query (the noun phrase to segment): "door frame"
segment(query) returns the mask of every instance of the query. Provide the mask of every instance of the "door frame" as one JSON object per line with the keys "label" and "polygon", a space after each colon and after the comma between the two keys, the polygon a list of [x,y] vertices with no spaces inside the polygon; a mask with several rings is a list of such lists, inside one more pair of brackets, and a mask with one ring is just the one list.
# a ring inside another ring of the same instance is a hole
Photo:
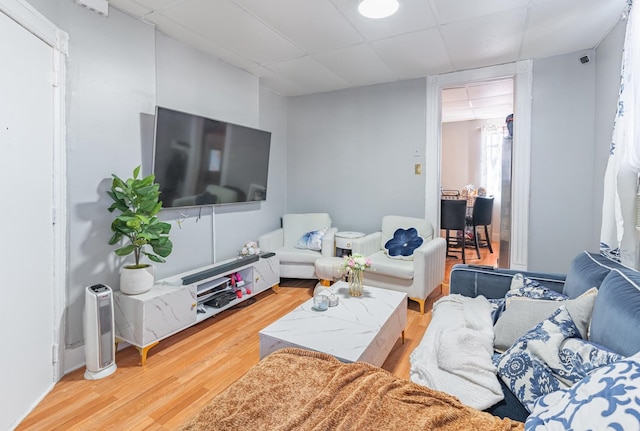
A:
{"label": "door frame", "polygon": [[436,226],[440,226],[440,200],[442,161],[441,104],[441,89],[459,86],[468,83],[488,81],[503,78],[512,78],[514,82],[514,119],[513,142],[518,144],[513,146],[512,160],[511,227],[510,269],[526,270],[528,263],[528,238],[530,183],[531,122],[532,102],[532,60],[523,60],[518,62],[427,77],[426,102],[426,150],[425,171],[435,173],[426,176],[425,193],[425,215],[427,219],[434,220]]}
{"label": "door frame", "polygon": [[67,277],[66,240],[67,236],[66,149],[66,60],[68,53],[68,34],[60,29],[24,0],[0,0],[0,11],[52,48],[53,54],[52,86],[53,96],[52,114],[53,118],[53,135],[51,141],[53,148],[52,170],[53,174],[52,182],[53,198],[52,207],[53,251],[52,300],[54,306],[52,328],[53,333],[52,358],[52,373],[54,382],[60,380],[64,373],[63,355],[64,351],[64,322],[63,316],[66,301],[65,290]]}

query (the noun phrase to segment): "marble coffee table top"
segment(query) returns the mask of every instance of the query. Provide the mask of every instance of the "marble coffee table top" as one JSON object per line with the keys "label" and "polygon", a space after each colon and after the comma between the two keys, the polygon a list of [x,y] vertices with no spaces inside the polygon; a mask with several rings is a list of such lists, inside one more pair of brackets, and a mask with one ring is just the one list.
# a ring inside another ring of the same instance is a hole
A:
{"label": "marble coffee table top", "polygon": [[324,311],[315,311],[312,307],[314,300],[310,299],[259,332],[260,338],[260,354],[261,358],[283,347],[299,347],[330,354],[345,362],[362,361],[381,366],[406,325],[407,313],[407,294],[401,292],[365,286],[361,297],[350,297],[347,283],[341,281],[334,284],[330,289],[339,297],[339,304]]}

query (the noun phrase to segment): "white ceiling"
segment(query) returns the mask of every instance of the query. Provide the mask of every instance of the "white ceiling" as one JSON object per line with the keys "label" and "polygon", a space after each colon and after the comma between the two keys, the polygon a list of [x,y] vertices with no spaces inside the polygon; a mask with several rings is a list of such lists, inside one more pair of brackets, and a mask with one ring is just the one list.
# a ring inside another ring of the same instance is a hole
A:
{"label": "white ceiling", "polygon": [[[627,0],[400,0],[400,9],[394,16],[379,20],[364,18],[357,13],[357,0],[109,0],[110,5],[153,24],[160,31],[259,77],[262,86],[282,95],[295,96],[407,79],[516,61],[521,59],[538,58],[595,48],[619,20]],[[477,103],[489,103],[489,97],[497,97],[501,105],[507,97],[499,90],[487,89]],[[465,102],[452,94],[446,103]],[[473,86],[464,91],[474,92]]]}
{"label": "white ceiling", "polygon": [[454,88],[444,89],[442,92],[442,122],[449,122],[464,121],[476,119],[493,119],[497,118],[506,119],[506,116],[513,113],[513,79],[505,79],[486,83],[479,83],[469,84]]}

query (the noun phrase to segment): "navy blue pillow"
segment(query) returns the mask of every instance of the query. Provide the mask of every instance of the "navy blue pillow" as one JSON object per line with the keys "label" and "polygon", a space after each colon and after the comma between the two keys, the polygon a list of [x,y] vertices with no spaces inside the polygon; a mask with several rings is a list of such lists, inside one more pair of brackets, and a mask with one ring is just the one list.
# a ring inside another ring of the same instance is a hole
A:
{"label": "navy blue pillow", "polygon": [[403,259],[412,259],[414,251],[423,244],[424,240],[418,234],[417,230],[414,228],[405,229],[399,228],[394,233],[393,238],[387,241],[384,246],[389,257]]}

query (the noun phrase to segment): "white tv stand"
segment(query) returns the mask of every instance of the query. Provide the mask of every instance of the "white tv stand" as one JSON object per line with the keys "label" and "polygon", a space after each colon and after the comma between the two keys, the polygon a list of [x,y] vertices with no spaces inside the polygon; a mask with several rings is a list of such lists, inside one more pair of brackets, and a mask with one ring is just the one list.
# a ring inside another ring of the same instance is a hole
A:
{"label": "white tv stand", "polygon": [[[278,256],[269,257],[246,263],[237,258],[189,271],[158,281],[150,291],[137,295],[127,295],[117,291],[113,292],[116,342],[124,341],[134,346],[140,351],[141,365],[145,365],[148,351],[162,340],[199,322],[213,316],[270,288],[277,293],[280,281]],[[211,300],[211,294],[225,290],[231,291],[229,274],[239,273],[244,283],[244,288],[250,290],[252,294],[245,294],[240,298],[235,298],[227,304],[217,308],[207,302]],[[196,280],[183,285],[183,277],[191,277]]]}

